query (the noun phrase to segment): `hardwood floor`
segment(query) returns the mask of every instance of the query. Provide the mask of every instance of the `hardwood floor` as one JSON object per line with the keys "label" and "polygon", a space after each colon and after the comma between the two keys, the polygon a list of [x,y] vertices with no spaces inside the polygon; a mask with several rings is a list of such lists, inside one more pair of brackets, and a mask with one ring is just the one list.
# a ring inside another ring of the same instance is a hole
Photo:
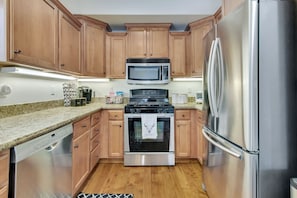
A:
{"label": "hardwood floor", "polygon": [[208,197],[201,187],[202,177],[202,168],[198,162],[191,162],[189,163],[179,163],[172,167],[124,167],[123,164],[99,164],[88,181],[83,189],[83,192],[88,193],[130,193],[134,194],[134,198],[206,198]]}

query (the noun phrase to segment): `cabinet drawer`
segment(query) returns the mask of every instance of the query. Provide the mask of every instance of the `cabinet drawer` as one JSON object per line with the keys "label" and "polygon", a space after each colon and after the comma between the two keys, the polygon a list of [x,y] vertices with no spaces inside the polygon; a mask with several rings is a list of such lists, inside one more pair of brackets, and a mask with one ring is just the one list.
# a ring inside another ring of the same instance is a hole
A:
{"label": "cabinet drawer", "polygon": [[95,166],[97,163],[99,159],[99,157],[100,147],[98,146],[91,152],[90,159],[90,170],[92,170]]}
{"label": "cabinet drawer", "polygon": [[93,113],[91,116],[91,126],[93,126],[99,123],[100,121],[100,114],[102,113],[99,112],[95,112],[97,113]]}
{"label": "cabinet drawer", "polygon": [[73,135],[74,140],[75,138],[80,136],[81,135],[85,132],[89,130],[90,128],[90,116],[87,117],[73,124],[73,125],[74,130]]}
{"label": "cabinet drawer", "polygon": [[8,198],[8,186],[6,185],[7,186],[0,187],[0,198]]}
{"label": "cabinet drawer", "polygon": [[175,115],[176,120],[189,120],[191,116],[189,115],[191,115],[190,110],[176,110]]}
{"label": "cabinet drawer", "polygon": [[108,112],[109,116],[109,120],[123,120],[123,111],[110,111]]}
{"label": "cabinet drawer", "polygon": [[91,134],[90,138],[92,139],[97,135],[100,133],[100,124],[98,124],[94,126],[91,130]]}
{"label": "cabinet drawer", "polygon": [[8,185],[8,181],[9,165],[9,150],[4,151],[0,152],[0,174],[1,172],[0,177],[0,189],[1,191],[5,189],[4,188]]}
{"label": "cabinet drawer", "polygon": [[97,137],[93,137],[95,138],[91,140],[90,149],[90,151],[93,151],[99,144],[99,138],[98,140],[99,135],[95,136]]}

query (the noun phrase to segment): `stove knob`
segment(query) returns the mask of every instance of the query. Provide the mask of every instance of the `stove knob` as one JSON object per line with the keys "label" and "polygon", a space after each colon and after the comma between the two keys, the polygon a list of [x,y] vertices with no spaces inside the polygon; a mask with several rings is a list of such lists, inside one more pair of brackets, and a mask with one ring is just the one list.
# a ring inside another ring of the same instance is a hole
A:
{"label": "stove knob", "polygon": [[140,109],[136,109],[136,113],[140,113]]}

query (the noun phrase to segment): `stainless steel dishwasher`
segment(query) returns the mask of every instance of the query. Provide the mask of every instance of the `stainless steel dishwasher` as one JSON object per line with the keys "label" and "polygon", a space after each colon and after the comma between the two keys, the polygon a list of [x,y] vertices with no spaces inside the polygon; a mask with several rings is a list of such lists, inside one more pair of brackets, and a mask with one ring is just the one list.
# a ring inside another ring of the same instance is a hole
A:
{"label": "stainless steel dishwasher", "polygon": [[51,132],[19,145],[18,145],[11,149],[11,160],[10,183],[9,197],[18,198],[62,198],[71,197],[72,181],[72,137],[73,129],[71,124],[61,127]]}

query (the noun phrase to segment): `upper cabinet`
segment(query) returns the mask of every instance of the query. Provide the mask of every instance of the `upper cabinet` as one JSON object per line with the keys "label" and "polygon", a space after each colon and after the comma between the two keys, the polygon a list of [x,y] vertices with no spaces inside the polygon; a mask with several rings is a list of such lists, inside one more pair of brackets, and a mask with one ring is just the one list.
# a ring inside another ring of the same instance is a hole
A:
{"label": "upper cabinet", "polygon": [[82,59],[81,46],[82,43],[81,38],[81,23],[72,16],[67,10],[62,11],[64,12],[59,11],[59,70],[64,71],[76,74],[80,74],[81,72],[81,57]]}
{"label": "upper cabinet", "polygon": [[189,62],[187,54],[188,53],[187,48],[187,41],[189,36],[189,32],[170,32],[169,39],[169,55],[171,67],[171,76],[174,77],[184,77],[189,75],[188,62]]}
{"label": "upper cabinet", "polygon": [[10,7],[9,36],[8,45],[9,47],[8,52],[10,61],[43,67],[56,70],[58,65],[58,9],[55,4],[48,0],[34,0],[30,1],[22,0],[11,0],[8,6]]}
{"label": "upper cabinet", "polygon": [[223,0],[222,3],[222,12],[223,16],[226,16],[227,15],[234,10],[245,1],[243,0]]}
{"label": "upper cabinet", "polygon": [[127,51],[127,58],[169,58],[169,29],[172,24],[126,24],[128,32]]}
{"label": "upper cabinet", "polygon": [[190,43],[189,48],[190,54],[191,76],[196,77],[202,77],[203,72],[204,56],[204,48],[203,39],[206,34],[210,31],[214,24],[214,17],[210,16],[194,22],[189,24],[191,34],[190,39]]}
{"label": "upper cabinet", "polygon": [[105,37],[106,31],[110,29],[109,28],[108,24],[105,23],[86,16],[79,15],[75,15],[80,21],[83,25],[83,68],[82,73],[83,75],[99,77],[105,77],[106,75],[105,58]]}
{"label": "upper cabinet", "polygon": [[[42,68],[78,74],[80,73],[81,65],[81,23],[57,0],[34,0],[30,1],[20,0],[11,0],[7,2],[7,16],[8,20],[7,41],[8,59],[3,61],[8,61]],[[6,9],[5,4],[4,5],[2,9]]]}
{"label": "upper cabinet", "polygon": [[125,78],[126,52],[126,47],[127,33],[121,32],[108,32],[106,36],[106,66],[107,74],[106,76],[110,78]]}

